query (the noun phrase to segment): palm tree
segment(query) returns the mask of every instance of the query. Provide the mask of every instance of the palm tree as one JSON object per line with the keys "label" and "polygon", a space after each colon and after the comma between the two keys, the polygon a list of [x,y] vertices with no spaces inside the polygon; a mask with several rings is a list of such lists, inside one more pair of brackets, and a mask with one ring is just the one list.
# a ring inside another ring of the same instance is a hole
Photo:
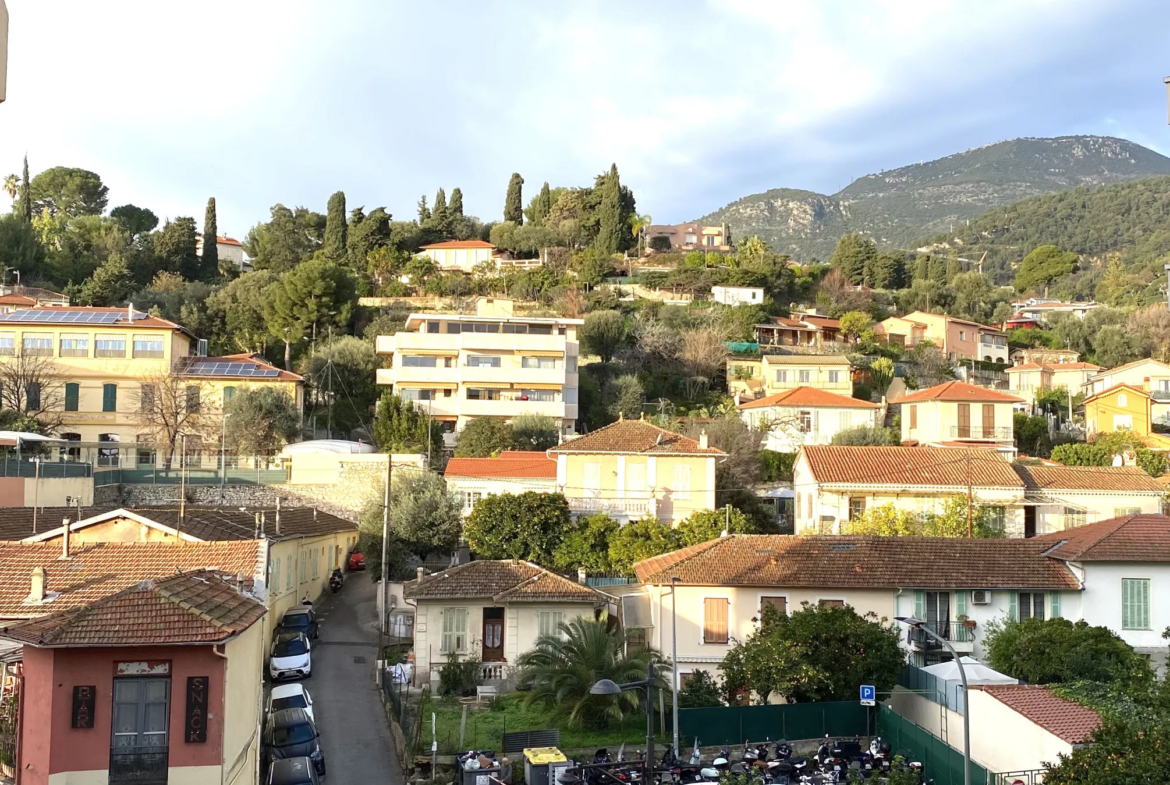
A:
{"label": "palm tree", "polygon": [[3,190],[8,193],[13,201],[15,200],[19,187],[19,177],[15,174],[10,174],[3,180]]}
{"label": "palm tree", "polygon": [[[519,671],[518,687],[528,690],[524,699],[526,706],[539,706],[567,719],[570,726],[599,729],[624,720],[627,714],[639,711],[642,694],[638,690],[626,691],[618,696],[591,695],[589,690],[598,680],[608,678],[618,683],[638,681],[645,678],[648,662],[662,663],[658,653],[649,649],[629,651],[624,630],[607,630],[607,622],[578,618],[559,625],[557,633],[539,636],[533,648],[518,658]],[[659,689],[666,689],[663,667],[658,669]]]}
{"label": "palm tree", "polygon": [[644,235],[644,231],[652,224],[652,217],[648,214],[642,214],[640,215],[635,213],[630,216],[629,221],[632,235],[637,238],[637,253],[639,258],[643,256]]}

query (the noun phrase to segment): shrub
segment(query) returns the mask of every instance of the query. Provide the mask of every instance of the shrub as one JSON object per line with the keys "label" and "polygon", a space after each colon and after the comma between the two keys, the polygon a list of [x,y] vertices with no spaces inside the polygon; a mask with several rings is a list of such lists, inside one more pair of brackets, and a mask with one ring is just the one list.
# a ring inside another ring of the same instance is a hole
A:
{"label": "shrub", "polygon": [[1153,676],[1146,658],[1136,652],[1108,628],[1091,626],[1083,621],[1074,622],[1058,617],[1043,620],[1032,618],[1021,621],[997,620],[987,624],[985,641],[988,663],[997,670],[1018,679],[1039,684],[1068,682],[1081,680],[1125,683],[1129,685],[1148,685]]}
{"label": "shrub", "polygon": [[1110,466],[1112,462],[1112,453],[1098,444],[1072,443],[1058,445],[1052,449],[1051,458],[1055,462],[1070,466]]}
{"label": "shrub", "polygon": [[766,482],[792,481],[794,464],[796,459],[796,453],[786,453],[769,450],[759,450],[758,459],[760,465],[761,479]]}
{"label": "shrub", "polygon": [[610,572],[612,568],[609,557],[610,542],[619,530],[618,522],[603,513],[598,513],[586,518],[578,518],[573,527],[566,532],[563,540],[554,553],[554,566],[560,570],[575,570],[583,568],[590,572]]}
{"label": "shrub", "polygon": [[900,435],[891,429],[862,425],[836,432],[832,439],[832,445],[857,446],[897,446],[900,442]]}
{"label": "shrub", "polygon": [[462,659],[457,652],[452,652],[447,655],[447,660],[440,673],[439,691],[441,695],[454,695],[461,696],[473,693],[480,682],[481,667],[482,663],[478,658],[472,658]]}
{"label": "shrub", "polygon": [[686,685],[679,693],[679,708],[687,708],[715,707],[723,705],[722,697],[723,691],[715,676],[705,670],[697,670],[692,672],[691,676]]}
{"label": "shrub", "polygon": [[1136,450],[1137,464],[1151,476],[1156,478],[1161,476],[1167,472],[1168,466],[1168,461],[1165,453],[1153,450],[1143,448]]}

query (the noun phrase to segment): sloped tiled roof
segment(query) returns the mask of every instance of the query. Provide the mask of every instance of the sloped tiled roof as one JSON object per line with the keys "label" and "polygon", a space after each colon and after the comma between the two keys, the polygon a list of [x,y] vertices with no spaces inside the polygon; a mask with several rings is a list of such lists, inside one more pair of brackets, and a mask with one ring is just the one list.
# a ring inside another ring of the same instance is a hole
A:
{"label": "sloped tiled roof", "polygon": [[850,361],[845,355],[812,355],[790,354],[765,354],[764,359],[771,365],[829,365],[850,366]]}
{"label": "sloped tiled roof", "polygon": [[1166,489],[1141,468],[1136,466],[1120,467],[1084,466],[1033,466],[1013,465],[1014,469],[1024,483],[1026,490],[1035,491],[1064,490],[1130,492],[1162,494]]}
{"label": "sloped tiled roof", "polygon": [[1019,397],[1003,392],[958,381],[950,381],[922,390],[918,390],[890,401],[895,404],[910,403],[929,401],[974,402],[997,403],[1015,403],[1023,401]]}
{"label": "sloped tiled roof", "polygon": [[1096,377],[1100,377],[1127,370],[1149,363],[1160,366],[1168,372],[1170,372],[1170,365],[1151,358],[1144,358],[1109,369],[1102,370]]}
{"label": "sloped tiled roof", "polygon": [[1097,371],[1101,370],[1101,366],[1096,365],[1092,363],[1083,362],[1059,363],[1048,364],[1046,367],[1054,371],[1061,371],[1078,370],[1083,371],[1088,370],[1093,371]]}
{"label": "sloped tiled roof", "polygon": [[1030,685],[1003,684],[999,685],[981,685],[970,687],[975,690],[982,690],[1035,724],[1071,744],[1082,744],[1101,724],[1101,717],[1093,710],[1058,697],[1043,686]]}
{"label": "sloped tiled roof", "polygon": [[811,387],[799,387],[742,404],[738,408],[742,410],[775,406],[795,406],[874,409],[881,408],[878,404]]}
{"label": "sloped tiled roof", "polygon": [[[74,543],[69,559],[62,559],[60,543],[0,543],[0,619],[33,618],[89,604],[142,581],[170,576],[177,572],[210,569],[233,575],[243,575],[247,581],[263,570],[263,543],[256,541],[203,543]],[[38,604],[26,602],[29,597],[33,569],[39,566],[45,570],[46,601]]]}
{"label": "sloped tiled roof", "polygon": [[244,594],[223,576],[215,572],[196,571],[159,579],[149,579],[94,602],[0,630],[0,637],[35,646],[108,646],[218,643],[238,635],[260,619],[266,612],[263,604]]}
{"label": "sloped tiled roof", "polygon": [[496,246],[488,242],[480,240],[452,240],[420,246],[424,250],[438,248],[451,248],[449,249],[462,248],[476,249],[483,248],[494,249]]}
{"label": "sloped tiled roof", "polygon": [[798,317],[804,322],[821,328],[840,329],[840,319],[805,314]]}
{"label": "sloped tiled roof", "polygon": [[1079,589],[1075,576],[1059,562],[1043,556],[1044,547],[1029,539],[989,539],[847,536],[731,535],[636,563],[635,572],[640,581],[653,584],[670,583],[672,575],[690,585],[755,586],[826,588],[899,588],[929,585],[936,588],[1037,589]]}
{"label": "sloped tiled roof", "polygon": [[542,601],[599,603],[609,601],[609,596],[525,561],[511,560],[479,560],[470,562],[406,583],[403,592],[406,599],[478,599],[489,598],[501,602],[538,602]]}
{"label": "sloped tiled roof", "polygon": [[922,447],[862,447],[830,446],[806,446],[802,449],[813,476],[819,484],[829,484],[949,487],[966,487],[969,480],[974,487],[1023,488],[1023,482],[1013,470],[1012,465],[994,450],[975,448],[969,449]]}
{"label": "sloped tiled roof", "polygon": [[1033,538],[1048,548],[1046,554],[1052,558],[1073,561],[1170,562],[1170,517],[1157,514],[1138,514],[1117,517]]}
{"label": "sloped tiled roof", "polygon": [[520,479],[544,479],[555,480],[557,475],[557,463],[543,452],[535,451],[505,451],[497,457],[481,458],[450,458],[444,473],[445,477]]}
{"label": "sloped tiled roof", "polygon": [[1103,398],[1111,396],[1119,392],[1126,391],[1147,399],[1151,399],[1151,393],[1131,384],[1122,383],[1114,385],[1103,390],[1084,399],[1083,403],[1088,403]]}
{"label": "sloped tiled roof", "polygon": [[43,533],[55,528],[60,529],[63,520],[67,518],[72,522],[106,512],[114,507],[103,506],[99,507],[75,507],[42,507],[37,509],[37,521],[35,533],[33,527],[33,507],[0,507],[0,541],[17,541],[22,540],[36,533]]}
{"label": "sloped tiled roof", "polygon": [[[285,507],[280,512],[280,532],[276,530],[276,509],[251,508],[244,510],[228,507],[199,507],[187,505],[181,520],[179,509],[155,507],[121,508],[90,515],[78,522],[75,515],[65,516],[75,520],[70,529],[74,531],[129,513],[127,517],[145,520],[176,531],[187,538],[206,542],[225,541],[250,541],[257,538],[255,515],[262,511],[264,522],[260,536],[273,540],[315,536],[357,530],[357,524],[334,515],[305,507]],[[47,521],[39,526],[40,532],[39,539],[59,537],[61,516],[56,516],[51,523]],[[8,519],[9,511],[0,507],[0,531],[4,530],[4,521]],[[34,535],[30,532],[20,539],[31,539]],[[28,520],[28,516],[20,516],[20,520]]]}
{"label": "sloped tiled roof", "polygon": [[1031,371],[1045,371],[1050,370],[1049,366],[1032,362],[1029,362],[1007,368],[1004,373],[1013,373]]}
{"label": "sloped tiled roof", "polygon": [[656,453],[710,455],[726,455],[723,451],[712,447],[700,448],[697,440],[659,427],[642,420],[621,420],[566,442],[552,449],[549,453]]}

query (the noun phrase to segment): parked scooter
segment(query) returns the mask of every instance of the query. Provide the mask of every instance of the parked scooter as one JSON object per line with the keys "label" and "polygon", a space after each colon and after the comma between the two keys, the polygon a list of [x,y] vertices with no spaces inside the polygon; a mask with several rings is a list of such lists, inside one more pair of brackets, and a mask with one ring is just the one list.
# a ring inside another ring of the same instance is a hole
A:
{"label": "parked scooter", "polygon": [[332,593],[336,593],[340,590],[344,582],[344,577],[340,568],[333,569],[333,571],[329,579],[329,587]]}

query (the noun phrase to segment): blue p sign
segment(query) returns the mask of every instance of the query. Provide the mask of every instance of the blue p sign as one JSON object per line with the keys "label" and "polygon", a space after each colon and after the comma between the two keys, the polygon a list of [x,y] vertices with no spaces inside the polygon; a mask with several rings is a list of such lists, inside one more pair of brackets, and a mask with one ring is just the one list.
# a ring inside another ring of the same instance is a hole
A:
{"label": "blue p sign", "polygon": [[860,685],[860,703],[864,706],[872,706],[876,705],[876,690],[874,686],[870,685]]}

